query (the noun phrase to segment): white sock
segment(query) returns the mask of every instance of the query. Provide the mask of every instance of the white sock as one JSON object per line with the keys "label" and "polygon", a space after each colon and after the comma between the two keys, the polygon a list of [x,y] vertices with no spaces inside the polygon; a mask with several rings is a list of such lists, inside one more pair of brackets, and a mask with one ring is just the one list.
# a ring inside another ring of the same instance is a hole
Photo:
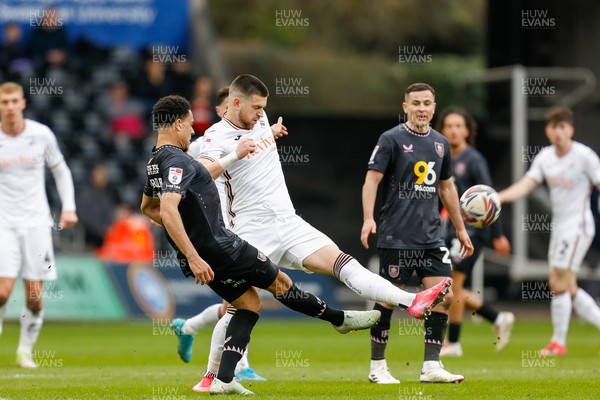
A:
{"label": "white sock", "polygon": [[243,370],[250,367],[248,359],[248,346],[242,357],[236,366],[235,371],[236,374]]}
{"label": "white sock", "polygon": [[43,309],[35,316],[29,309],[24,306],[20,316],[20,337],[17,349],[17,353],[24,353],[31,354],[33,347],[37,340],[43,323]]}
{"label": "white sock", "polygon": [[223,304],[221,303],[209,306],[200,313],[193,317],[186,320],[182,328],[183,333],[189,335],[195,335],[201,330],[207,327],[215,325],[219,319],[219,310]]}
{"label": "white sock", "polygon": [[384,359],[380,360],[371,360],[370,365],[370,371],[378,370],[379,369],[383,369],[387,370],[388,369],[386,360]]}
{"label": "white sock", "polygon": [[0,334],[2,333],[3,325],[3,323],[7,309],[8,305],[8,302],[1,306],[0,307]]}
{"label": "white sock", "polygon": [[207,367],[207,371],[212,373],[217,374],[219,367],[223,350],[226,332],[228,326],[231,319],[233,315],[228,312],[226,312],[224,316],[218,321],[214,328],[211,340],[211,345]]}
{"label": "white sock", "polygon": [[580,288],[577,291],[575,296],[572,301],[573,307],[577,315],[585,321],[593,325],[600,330],[600,309],[595,301],[587,292]]}
{"label": "white sock", "polygon": [[413,302],[416,295],[400,289],[387,280],[363,267],[359,262],[352,258],[341,268],[338,279],[360,296],[367,299],[396,306],[401,305],[408,308]]}
{"label": "white sock", "polygon": [[557,343],[562,346],[566,346],[566,339],[571,316],[572,306],[570,293],[566,292],[559,295],[555,295],[551,300],[551,315],[553,330],[552,341]]}

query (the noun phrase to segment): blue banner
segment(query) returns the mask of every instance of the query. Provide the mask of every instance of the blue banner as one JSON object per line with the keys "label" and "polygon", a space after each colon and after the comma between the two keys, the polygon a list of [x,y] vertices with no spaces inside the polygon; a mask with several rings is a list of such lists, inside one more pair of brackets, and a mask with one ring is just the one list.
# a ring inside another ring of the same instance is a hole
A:
{"label": "blue banner", "polygon": [[189,7],[188,0],[23,0],[3,0],[0,4],[0,27],[9,22],[14,22],[22,25],[25,41],[33,29],[41,29],[49,18],[54,18],[57,28],[66,30],[68,36],[72,42],[80,38],[86,38],[100,46],[112,46],[126,45],[138,50],[152,45],[179,46],[179,52],[186,51],[190,32],[189,21]]}

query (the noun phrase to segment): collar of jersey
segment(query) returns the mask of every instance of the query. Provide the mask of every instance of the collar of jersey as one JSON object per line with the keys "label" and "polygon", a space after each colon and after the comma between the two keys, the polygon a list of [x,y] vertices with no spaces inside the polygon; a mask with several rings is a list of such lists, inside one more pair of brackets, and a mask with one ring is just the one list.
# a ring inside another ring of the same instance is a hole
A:
{"label": "collar of jersey", "polygon": [[428,127],[428,129],[427,133],[424,134],[418,133],[412,130],[408,127],[406,123],[403,123],[402,126],[407,132],[415,136],[422,137],[426,137],[430,134],[431,130],[431,126]]}
{"label": "collar of jersey", "polygon": [[247,129],[241,128],[233,124],[226,116],[226,111],[222,119],[223,120],[236,130],[246,130],[247,132]]}
{"label": "collar of jersey", "polygon": [[155,146],[152,152],[153,154],[157,152],[161,149],[166,148],[172,148],[177,149],[182,151],[184,150],[180,147],[174,145],[166,144],[156,148]]}

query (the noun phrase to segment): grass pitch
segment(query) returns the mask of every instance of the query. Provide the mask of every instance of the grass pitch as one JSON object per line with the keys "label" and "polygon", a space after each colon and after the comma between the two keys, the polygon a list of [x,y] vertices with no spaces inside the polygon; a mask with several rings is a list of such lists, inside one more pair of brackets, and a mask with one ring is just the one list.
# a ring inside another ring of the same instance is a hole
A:
{"label": "grass pitch", "polygon": [[[258,373],[269,378],[268,382],[243,382],[262,399],[391,399],[395,400],[466,399],[587,399],[600,397],[600,336],[595,328],[572,321],[569,337],[569,355],[559,358],[539,358],[539,349],[547,344],[550,334],[550,322],[528,322],[518,319],[510,346],[501,355],[494,352],[494,337],[489,324],[465,324],[462,335],[465,357],[444,359],[448,371],[465,375],[465,382],[453,385],[419,384],[419,375],[423,353],[422,324],[414,320],[393,321],[387,354],[388,364],[394,376],[401,380],[401,385],[377,385],[368,383],[370,345],[368,331],[340,335],[325,323],[305,318],[299,321],[259,321],[254,331],[250,349],[250,361]],[[190,390],[204,371],[211,331],[200,332],[194,344],[194,356],[190,364],[181,363],[176,353],[176,339],[169,330],[167,321],[153,323],[47,323],[44,327],[34,355],[42,367],[36,370],[25,370],[14,367],[14,354],[18,339],[19,326],[14,322],[6,322],[0,342],[0,399],[139,399],[164,400],[208,398],[208,394],[194,393]]]}

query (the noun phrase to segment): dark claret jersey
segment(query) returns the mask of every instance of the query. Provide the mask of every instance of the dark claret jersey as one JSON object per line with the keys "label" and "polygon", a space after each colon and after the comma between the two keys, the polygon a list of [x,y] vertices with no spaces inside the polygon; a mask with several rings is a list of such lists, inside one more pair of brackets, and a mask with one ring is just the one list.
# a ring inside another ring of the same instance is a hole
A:
{"label": "dark claret jersey", "polygon": [[439,210],[439,181],[452,178],[449,146],[447,138],[431,128],[427,134],[417,134],[403,124],[385,132],[381,135],[368,163],[368,168],[385,174],[382,182],[383,200],[380,223],[378,227],[378,247],[396,249],[428,249],[444,246]]}
{"label": "dark claret jersey", "polygon": [[[226,268],[235,264],[235,260],[241,256],[246,248],[247,243],[225,228],[222,216],[217,188],[209,172],[198,162],[180,148],[169,145],[164,145],[157,149],[153,149],[152,156],[147,164],[147,182],[144,188],[144,194],[148,196],[160,196],[164,193],[180,193],[182,197],[178,207],[187,235],[200,256],[213,268]],[[180,262],[184,275],[189,276],[193,275],[186,262]],[[178,252],[179,260],[186,260],[183,256],[167,233],[168,240]]]}
{"label": "dark claret jersey", "polygon": [[[487,162],[480,152],[468,145],[460,154],[451,157],[452,163],[452,171],[459,198],[468,188],[478,184],[484,184],[493,187]],[[467,230],[470,237],[478,236],[485,240],[488,229],[479,229],[466,225]],[[497,238],[503,235],[500,221],[496,221],[490,228],[493,238]],[[446,239],[451,239],[457,236],[454,227],[451,222],[447,222],[445,235]]]}

